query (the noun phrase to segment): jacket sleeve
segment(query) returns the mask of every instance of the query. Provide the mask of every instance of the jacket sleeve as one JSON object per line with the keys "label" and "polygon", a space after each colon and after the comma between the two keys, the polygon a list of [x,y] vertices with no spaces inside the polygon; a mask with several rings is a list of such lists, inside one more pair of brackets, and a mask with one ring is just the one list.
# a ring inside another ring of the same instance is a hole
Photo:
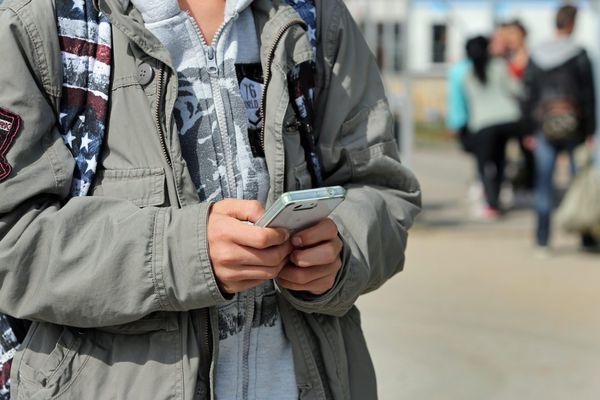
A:
{"label": "jacket sleeve", "polygon": [[347,198],[332,214],[344,243],[342,258],[343,266],[334,287],[322,296],[301,296],[284,290],[284,294],[293,306],[303,312],[342,316],[350,309],[360,295],[376,289],[404,267],[408,231],[420,209],[420,188],[415,176],[399,161],[397,144],[394,138],[392,118],[376,62],[355,22],[342,2],[336,0],[333,15],[317,17],[328,21],[327,28],[321,32],[321,46],[325,62],[321,75],[326,77],[317,99],[318,114],[316,124],[319,135],[319,144],[327,177],[325,184],[330,185],[342,184],[347,190]]}
{"label": "jacket sleeve", "polygon": [[56,109],[62,77],[51,70],[57,60],[47,60],[49,53],[59,57],[58,42],[55,38],[44,38],[28,16],[0,6],[0,52],[3,56],[0,73],[0,109],[16,117],[21,124],[10,147],[1,149],[13,171],[0,181],[0,312],[20,318],[81,327],[98,327],[130,322],[156,311],[177,311],[203,307],[224,301],[212,276],[207,249],[205,228],[209,205],[198,205],[181,209],[169,208],[140,208],[125,200],[97,197],[69,198],[74,162],[57,129]]}
{"label": "jacket sleeve", "polygon": [[577,73],[580,83],[580,89],[582,109],[582,125],[583,133],[587,136],[591,136],[595,134],[596,128],[596,100],[594,78],[592,66],[586,51],[582,51],[581,55],[578,56],[577,65],[578,69]]}

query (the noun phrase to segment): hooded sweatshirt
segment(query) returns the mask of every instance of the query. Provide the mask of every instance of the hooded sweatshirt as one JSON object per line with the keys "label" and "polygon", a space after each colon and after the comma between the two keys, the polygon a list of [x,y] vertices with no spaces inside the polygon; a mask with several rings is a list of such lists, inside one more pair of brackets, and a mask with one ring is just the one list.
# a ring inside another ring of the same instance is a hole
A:
{"label": "hooded sweatshirt", "polygon": [[[259,45],[253,14],[249,7],[253,0],[227,0],[224,22],[211,43],[207,43],[194,19],[180,8],[177,0],[133,0],[134,5],[142,14],[146,26],[169,51],[178,76],[179,90],[174,112],[179,131],[182,153],[197,189],[201,201],[217,201],[224,198],[255,199],[264,204],[269,187],[269,179],[265,161],[252,145],[261,126],[259,107],[262,91]],[[284,332],[276,300],[274,284],[270,281],[260,286],[236,295],[231,301],[218,307],[219,336],[215,372],[215,394],[218,399],[298,399],[291,345]],[[205,399],[207,392],[206,384],[199,379],[196,399]]]}
{"label": "hooded sweatshirt", "polygon": [[564,64],[568,61],[581,53],[582,51],[581,47],[577,46],[570,38],[561,38],[551,41],[545,42],[536,47],[532,50],[531,57],[538,67],[544,70],[552,69]]}
{"label": "hooded sweatshirt", "polygon": [[[569,37],[562,37],[541,44],[532,50],[530,62],[525,75],[526,95],[525,110],[530,118],[535,115],[541,103],[554,91],[565,92],[556,88],[567,87],[566,93],[560,95],[577,99],[580,118],[580,141],[588,135],[594,134],[596,129],[596,106],[594,78],[590,61],[585,50],[579,46]],[[558,69],[570,77],[566,83],[556,81]],[[539,129],[538,122],[533,117],[530,122],[533,129]]]}

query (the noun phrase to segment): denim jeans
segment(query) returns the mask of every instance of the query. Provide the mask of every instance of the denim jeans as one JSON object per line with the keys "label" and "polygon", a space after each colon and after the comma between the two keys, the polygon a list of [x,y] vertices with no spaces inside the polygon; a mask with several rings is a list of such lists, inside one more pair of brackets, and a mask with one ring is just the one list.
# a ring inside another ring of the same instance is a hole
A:
{"label": "denim jeans", "polygon": [[555,202],[554,195],[555,191],[554,180],[554,174],[557,156],[561,151],[567,151],[570,162],[571,176],[575,175],[576,169],[573,154],[575,148],[581,143],[576,141],[558,144],[550,143],[541,132],[536,135],[537,145],[535,151],[536,179],[536,186],[535,207],[537,215],[537,224],[536,237],[538,246],[547,246],[550,238],[551,222],[551,214]]}

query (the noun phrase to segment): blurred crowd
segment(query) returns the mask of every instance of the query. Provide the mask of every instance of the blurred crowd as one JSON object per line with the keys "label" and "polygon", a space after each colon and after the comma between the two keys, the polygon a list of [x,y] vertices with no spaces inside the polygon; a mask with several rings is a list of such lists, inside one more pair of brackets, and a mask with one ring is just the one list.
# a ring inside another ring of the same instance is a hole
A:
{"label": "blurred crowd", "polygon": [[[596,125],[596,105],[594,79],[590,60],[585,50],[573,42],[572,35],[576,25],[577,9],[572,6],[563,6],[556,12],[554,36],[529,50],[527,43],[527,29],[518,19],[499,25],[491,37],[477,36],[466,41],[466,58],[453,66],[449,74],[448,126],[457,135],[463,148],[476,162],[479,181],[474,194],[481,193],[481,206],[474,210],[475,217],[487,221],[496,221],[507,211],[508,205],[503,203],[502,190],[510,189],[513,199],[529,200],[536,213],[535,243],[540,254],[548,254],[551,243],[552,214],[557,201],[554,179],[557,159],[561,153],[568,155],[572,184],[558,213],[562,224],[581,236],[581,248],[588,251],[598,251],[600,242],[598,233],[600,206],[600,179],[588,162],[576,162],[575,153],[591,152]],[[507,166],[507,147],[510,142],[518,143],[518,161]],[[585,170],[585,182],[576,182],[582,175]]]}

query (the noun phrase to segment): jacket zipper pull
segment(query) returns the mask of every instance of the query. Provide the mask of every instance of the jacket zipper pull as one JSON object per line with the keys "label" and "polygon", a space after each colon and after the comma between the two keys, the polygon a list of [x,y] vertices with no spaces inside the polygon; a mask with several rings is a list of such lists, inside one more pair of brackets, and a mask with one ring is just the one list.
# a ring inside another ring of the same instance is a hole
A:
{"label": "jacket zipper pull", "polygon": [[214,75],[218,74],[218,66],[216,56],[216,51],[214,47],[210,46],[207,51],[208,66],[208,70],[209,74]]}

